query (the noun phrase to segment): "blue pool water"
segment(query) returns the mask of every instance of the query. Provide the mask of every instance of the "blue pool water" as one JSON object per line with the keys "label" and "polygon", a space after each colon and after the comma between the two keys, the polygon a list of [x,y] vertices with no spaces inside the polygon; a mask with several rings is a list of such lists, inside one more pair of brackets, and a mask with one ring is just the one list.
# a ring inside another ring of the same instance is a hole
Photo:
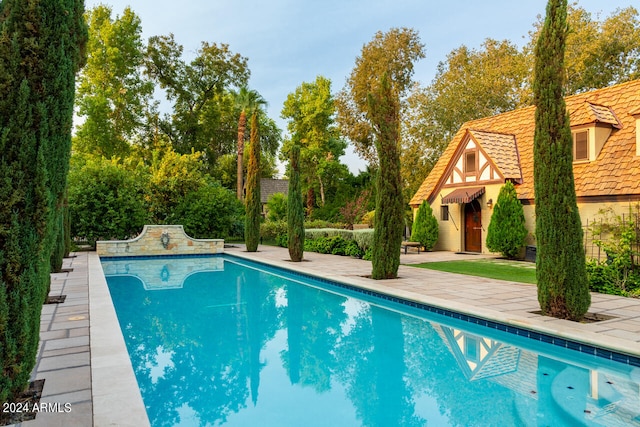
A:
{"label": "blue pool water", "polygon": [[105,275],[149,418],[153,426],[450,426],[640,426],[640,368],[631,363],[620,363],[464,321],[380,298],[230,256],[128,259],[102,259]]}

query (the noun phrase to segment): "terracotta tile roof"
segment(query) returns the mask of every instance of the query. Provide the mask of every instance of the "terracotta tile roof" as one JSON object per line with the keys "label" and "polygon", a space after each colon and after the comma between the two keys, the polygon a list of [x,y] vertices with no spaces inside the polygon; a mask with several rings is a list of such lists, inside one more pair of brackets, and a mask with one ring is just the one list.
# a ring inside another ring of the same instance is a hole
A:
{"label": "terracotta tile roof", "polygon": [[570,121],[573,126],[596,123],[607,123],[617,128],[621,128],[621,124],[620,122],[611,108],[606,106],[593,104],[589,102],[583,102],[585,103],[576,105],[575,109],[570,110]]}
{"label": "terracotta tile roof", "polygon": [[[640,195],[640,156],[636,156],[636,124],[634,115],[640,114],[640,79],[606,88],[571,96],[565,99],[570,116],[572,126],[604,123],[612,126],[612,132],[595,161],[574,164],[574,174],[577,197]],[[481,133],[511,135],[515,138],[515,149],[519,155],[522,184],[515,185],[520,199],[534,199],[533,172],[533,144],[535,125],[535,107],[531,106],[494,116],[471,121],[466,123],[461,127],[445,150],[443,154],[412,199],[410,204],[416,206],[426,199],[432,202],[440,189],[442,176],[450,162],[456,150],[468,131],[477,136]],[[512,171],[513,162],[495,153],[500,151],[499,144],[489,143],[492,139],[483,134],[480,143],[498,167]]]}
{"label": "terracotta tile roof", "polygon": [[514,179],[520,181],[522,177],[519,161],[519,156],[516,144],[516,140],[514,134],[505,134],[485,132],[484,131],[470,130],[470,133],[480,145],[498,168],[505,178],[510,179]]}

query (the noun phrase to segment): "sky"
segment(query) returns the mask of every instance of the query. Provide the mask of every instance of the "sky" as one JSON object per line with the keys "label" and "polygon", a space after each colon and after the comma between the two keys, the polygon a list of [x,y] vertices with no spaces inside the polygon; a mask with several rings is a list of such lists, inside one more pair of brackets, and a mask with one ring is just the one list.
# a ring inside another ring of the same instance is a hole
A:
{"label": "sky", "polygon": [[[425,86],[431,83],[436,73],[438,63],[445,61],[448,53],[462,45],[478,49],[485,39],[508,40],[520,46],[526,43],[534,24],[545,12],[547,0],[323,0],[181,0],[85,0],[86,10],[101,4],[111,6],[113,19],[128,6],[141,18],[144,39],[156,35],[174,34],[176,42],[184,46],[185,55],[194,55],[202,41],[229,45],[230,50],[247,58],[251,76],[249,87],[259,92],[268,103],[267,113],[286,132],[286,123],[280,116],[284,100],[304,82],[313,82],[319,74],[331,80],[334,94],[342,89],[364,45],[371,41],[377,31],[385,32],[394,27],[408,27],[417,30],[426,52],[426,58],[415,64],[414,79]],[[597,18],[604,19],[617,9],[632,6],[639,8],[638,0],[579,0],[578,4]],[[349,148],[342,160],[354,174],[366,168],[366,163]]]}

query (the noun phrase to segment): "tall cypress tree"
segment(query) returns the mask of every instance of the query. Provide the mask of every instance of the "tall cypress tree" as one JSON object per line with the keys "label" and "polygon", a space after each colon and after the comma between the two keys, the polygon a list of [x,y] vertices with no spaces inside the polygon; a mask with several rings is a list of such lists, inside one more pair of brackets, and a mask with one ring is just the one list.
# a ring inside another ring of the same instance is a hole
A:
{"label": "tall cypress tree", "polygon": [[291,260],[295,262],[301,262],[303,257],[305,233],[304,226],[304,209],[300,181],[300,146],[295,144],[291,147],[290,158],[290,172],[287,202],[288,238],[288,248]]}
{"label": "tall cypress tree", "polygon": [[46,134],[40,129],[45,148],[45,155],[48,183],[52,198],[49,247],[52,252],[51,263],[52,270],[59,271],[65,254],[64,215],[65,215],[64,202],[71,149],[71,140],[75,94],[75,76],[85,62],[85,48],[88,38],[88,29],[84,19],[84,0],[66,0],[60,1],[40,0],[43,20],[43,29],[40,42],[44,47],[43,75],[42,100],[47,116]]}
{"label": "tall cypress tree", "polygon": [[374,223],[375,223],[372,256],[372,279],[388,279],[397,277],[400,260],[400,249],[404,224],[403,211],[402,181],[400,172],[399,133],[399,106],[388,79],[386,72],[382,77],[380,86],[376,93],[370,93],[368,97],[369,112],[374,128],[376,149],[379,161],[379,168],[376,183],[376,205]]}
{"label": "tall cypress tree", "polygon": [[[80,63],[84,24],[82,16],[84,2],[77,0],[6,0],[0,3],[0,86],[3,95],[0,99],[0,369],[0,401],[10,400],[25,387],[34,364],[39,340],[40,311],[49,285],[50,259],[54,242],[58,234],[59,212],[58,206],[66,184],[66,175],[70,144],[63,144],[62,139],[70,142],[75,72]],[[69,134],[63,138],[61,132]]]}
{"label": "tall cypress tree", "polygon": [[564,56],[567,31],[567,0],[548,0],[545,22],[535,49],[534,101],[536,106],[534,148],[534,165],[537,260],[538,298],[543,314],[566,319],[579,320],[586,312],[590,304],[590,296],[588,287],[581,221],[577,207],[572,164],[573,160],[571,130],[563,94],[564,76]]}
{"label": "tall cypress tree", "polygon": [[246,188],[247,192],[245,200],[246,205],[245,228],[245,243],[248,252],[256,252],[258,247],[260,235],[261,202],[260,197],[260,143],[258,135],[258,129],[257,110],[253,112],[251,120],[250,149]]}

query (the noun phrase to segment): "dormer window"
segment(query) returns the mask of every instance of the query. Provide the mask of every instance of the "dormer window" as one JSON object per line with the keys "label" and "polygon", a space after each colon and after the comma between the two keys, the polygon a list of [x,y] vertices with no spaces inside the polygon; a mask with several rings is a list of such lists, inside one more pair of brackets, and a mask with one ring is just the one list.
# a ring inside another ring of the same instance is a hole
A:
{"label": "dormer window", "polygon": [[588,129],[583,131],[573,133],[573,143],[574,161],[589,161],[589,138]]}
{"label": "dormer window", "polygon": [[613,109],[607,106],[586,102],[582,105],[578,105],[570,114],[570,120],[572,124],[573,154],[575,162],[591,162],[596,161],[607,140],[614,130],[622,129],[622,124],[617,117]]}

